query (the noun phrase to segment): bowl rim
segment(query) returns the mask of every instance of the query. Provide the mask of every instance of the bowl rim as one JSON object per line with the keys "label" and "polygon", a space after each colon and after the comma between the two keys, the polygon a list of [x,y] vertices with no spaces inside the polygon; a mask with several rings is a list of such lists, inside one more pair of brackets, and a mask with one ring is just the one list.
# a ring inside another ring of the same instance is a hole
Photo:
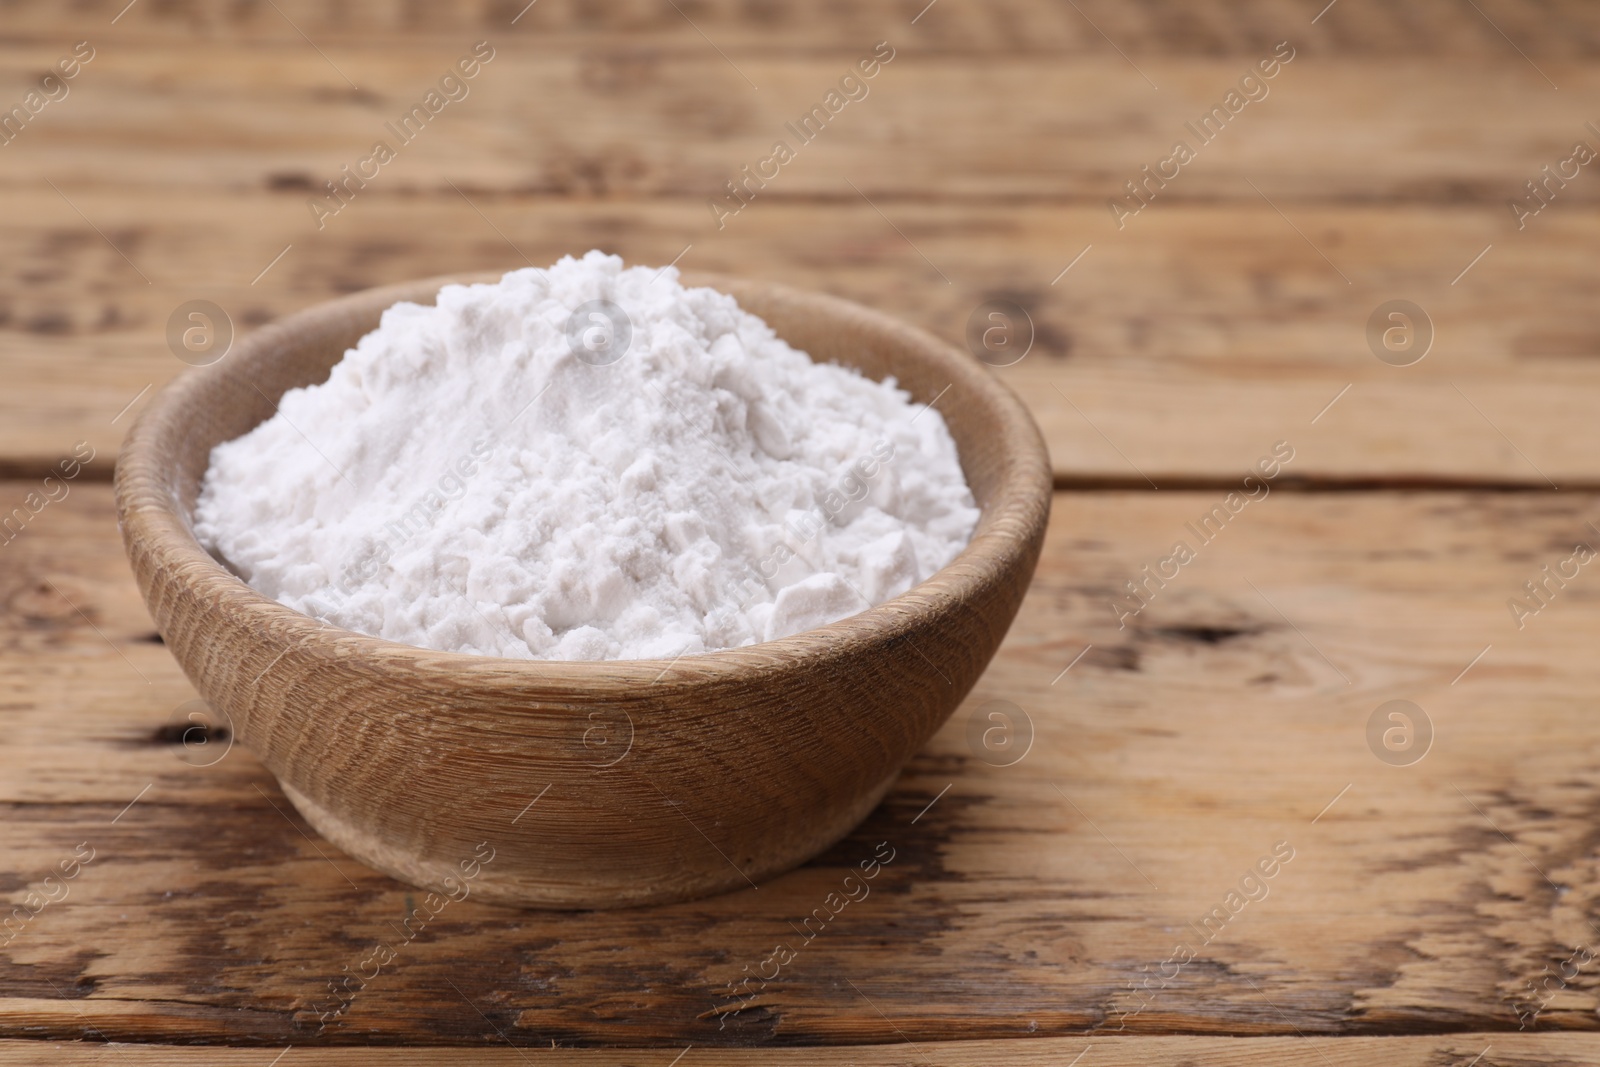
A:
{"label": "bowl rim", "polygon": [[1027,406],[985,366],[927,332],[890,315],[840,297],[768,282],[700,271],[683,273],[685,287],[710,287],[739,299],[742,293],[759,293],[876,331],[896,347],[935,364],[950,375],[950,384],[994,407],[999,425],[1000,473],[969,540],[950,562],[905,592],[832,623],[777,639],[663,659],[570,660],[526,659],[431,649],[346,629],[286,606],[247,584],[201,546],[170,487],[172,474],[160,464],[169,437],[206,384],[207,374],[272,358],[273,350],[305,327],[342,312],[361,312],[402,301],[425,302],[445,286],[496,283],[507,271],[458,273],[370,288],[306,307],[276,319],[247,336],[218,364],[188,368],[157,393],[131,426],[117,457],[114,481],[119,523],[130,556],[138,546],[149,551],[156,568],[190,593],[252,620],[251,629],[306,654],[363,655],[427,675],[479,676],[548,689],[588,689],[598,682],[644,687],[674,681],[732,681],[786,667],[810,665],[864,644],[904,639],[942,612],[966,603],[985,585],[1003,580],[1018,558],[1027,555],[1048,515],[1054,485],[1046,446]]}

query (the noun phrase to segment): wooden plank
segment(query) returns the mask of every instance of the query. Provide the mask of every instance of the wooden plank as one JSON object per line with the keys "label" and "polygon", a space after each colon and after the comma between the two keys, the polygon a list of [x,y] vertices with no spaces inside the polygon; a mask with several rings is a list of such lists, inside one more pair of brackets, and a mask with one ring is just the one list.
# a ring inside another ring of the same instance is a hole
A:
{"label": "wooden plank", "polygon": [[[0,476],[1,515],[81,440],[96,450],[88,472],[0,549],[0,716],[13,747],[0,788],[0,888],[15,902],[85,841],[98,851],[69,889],[0,948],[0,1034],[0,1062],[160,1060],[370,1059],[369,1041],[469,1045],[385,1055],[385,1061],[526,1056],[510,1044],[655,1044],[656,1052],[557,1052],[598,1063],[746,1062],[1009,1063],[1127,1063],[1600,1062],[1591,1034],[1506,1034],[1509,1027],[1593,1029],[1600,998],[1593,946],[1595,759],[1586,743],[1596,599],[1580,576],[1518,630],[1506,600],[1599,531],[1593,494],[1275,495],[1254,503],[1121,630],[1110,601],[1279,439],[1297,448],[1285,478],[1327,483],[1596,487],[1593,360],[1600,338],[1587,277],[1596,191],[1579,179],[1521,233],[1503,203],[1585,132],[1600,23],[1578,0],[1382,5],[1293,0],[957,4],[886,0],[808,8],[733,0],[540,0],[437,5],[381,0],[231,4],[23,1],[6,6],[0,100],[14,100],[73,39],[92,38],[98,61],[0,158],[10,209],[0,229]],[[318,1035],[328,984],[408,914],[412,895],[311,839],[249,753],[174,746],[190,690],[151,635],[120,558],[103,477],[142,396],[178,369],[160,334],[181,299],[217,299],[247,327],[338,292],[424,274],[521,263],[499,231],[537,262],[600,243],[636,259],[750,273],[864,299],[960,342],[970,311],[989,297],[1021,302],[1038,324],[1038,347],[1004,374],[1035,406],[1063,483],[1209,490],[1062,495],[1042,577],[995,669],[864,828],[815,864],[750,893],[661,911],[551,917],[464,904],[435,920]],[[304,199],[471,41],[489,37],[502,51],[473,94],[321,233],[309,228]],[[702,200],[874,41],[901,49],[884,76],[746,211],[716,231]],[[1273,91],[1122,231],[1103,202],[1251,62],[1287,37],[1300,52]],[[897,849],[881,880],[737,1013],[728,991],[880,840]],[[1429,359],[1402,370],[1373,359],[1362,331],[1374,307],[1397,296],[1422,302],[1440,331]],[[1278,840],[1296,857],[1171,979],[1173,948]],[[1398,697],[1423,705],[1438,736],[1421,763],[1392,767],[1373,755],[1366,726],[1379,704]],[[1019,764],[997,768],[967,736],[990,699],[1026,708],[1035,741]],[[59,1044],[104,1036],[144,1042],[237,1041],[254,1051]],[[1568,967],[1535,1018],[1531,986]],[[1351,1036],[1433,1028],[1462,1032],[1410,1039]]]}
{"label": "wooden plank", "polygon": [[[1224,498],[1221,492],[1060,494],[1036,585],[992,670],[864,826],[815,863],[750,891],[668,908],[553,915],[452,903],[345,1003],[328,985],[392,940],[416,895],[316,842],[248,752],[174,745],[190,689],[151,633],[118,549],[108,487],[82,484],[0,551],[0,660],[10,772],[0,783],[5,890],[15,902],[83,844],[95,858],[0,951],[0,1030],[32,1037],[285,1044],[462,1043],[503,1035],[515,1044],[791,1045],[1059,1036],[1085,1032],[1348,1035],[1387,1031],[1594,1027],[1600,971],[1572,954],[1595,940],[1594,812],[1600,808],[1600,757],[1588,742],[1600,598],[1584,570],[1518,629],[1506,601],[1596,536],[1597,494],[1274,494],[1248,504],[1206,545],[1188,527]],[[1403,767],[1368,745],[1373,712],[1392,699],[1415,701],[1434,731],[1424,759]],[[882,842],[894,853],[867,895],[807,941],[799,924]],[[1198,553],[1120,630],[1113,598],[1182,538]],[[1011,701],[1031,723],[1032,742],[1020,760],[983,743],[991,701]],[[737,985],[782,943],[797,953],[766,987]],[[1254,882],[1244,877],[1275,850],[1294,856]],[[1528,986],[1567,970],[1536,1002]],[[1241,885],[1260,899],[1230,903]]]}
{"label": "wooden plank", "polygon": [[[1505,202],[1570,155],[1578,139],[1600,148],[1584,104],[1600,93],[1600,66],[1550,63],[1563,91],[1557,92],[1513,52],[1483,68],[1452,57],[1406,63],[1317,57],[1299,28],[1245,56],[1145,58],[1134,68],[1114,53],[1062,62],[1059,56],[950,56],[888,31],[837,37],[824,55],[782,51],[721,63],[700,38],[662,50],[559,48],[541,37],[497,41],[491,62],[409,143],[390,130],[475,43],[470,34],[341,54],[337,68],[300,40],[124,45],[104,40],[75,80],[4,148],[6,183],[42,189],[47,178],[63,185],[298,188],[318,195],[384,141],[399,154],[370,181],[373,189],[452,193],[447,179],[471,190],[580,195],[722,197],[745,164],[757,169],[780,139],[796,153],[792,163],[768,165],[756,198],[857,200],[851,181],[870,197],[1075,200],[1101,208],[1096,231],[1118,236],[1107,201],[1139,206],[1125,187],[1168,158],[1180,139],[1197,153],[1169,182],[1148,185],[1152,215],[1177,202],[1293,200],[1475,202],[1513,222]],[[1208,144],[1192,129],[1280,39],[1291,39],[1294,56]],[[809,142],[788,129],[886,38],[895,56]],[[0,102],[17,102],[72,42],[64,39],[0,48]],[[1548,218],[1600,199],[1600,182],[1566,181],[1540,228],[1560,228]]]}
{"label": "wooden plank", "polygon": [[[1187,1067],[1198,1062],[1225,1067],[1275,1067],[1282,1064],[1364,1067],[1377,1062],[1390,1067],[1435,1067],[1440,1063],[1467,1064],[1475,1054],[1486,1067],[1516,1062],[1558,1067],[1595,1063],[1600,1050],[1596,1037],[1577,1034],[1509,1034],[1498,1033],[1326,1039],[1276,1038],[1239,1039],[1196,1036],[1136,1036],[976,1042],[948,1042],[805,1049],[725,1050],[546,1049],[539,1052],[540,1061],[562,1067],[670,1067],[681,1062],[690,1067],[730,1067],[748,1064],[897,1067],[1058,1067],[1089,1048],[1101,1067]],[[269,1050],[14,1041],[0,1041],[0,1064],[32,1064],[66,1058],[74,1064],[216,1064],[225,1067],[259,1067]],[[438,1064],[510,1067],[527,1063],[523,1050],[491,1047],[464,1049],[325,1049],[293,1047],[291,1064],[336,1067],[430,1067]]]}
{"label": "wooden plank", "polygon": [[[1593,485],[1600,479],[1600,364],[1600,316],[1582,272],[1600,232],[1600,213],[1575,207],[1553,229],[1518,237],[1497,214],[1471,208],[1304,207],[1296,221],[1354,282],[1350,285],[1268,205],[1152,207],[1147,227],[1105,240],[1098,208],[892,203],[893,227],[868,204],[757,203],[721,233],[691,201],[554,200],[528,196],[414,197],[374,191],[317,232],[295,193],[108,192],[75,188],[71,207],[52,191],[16,193],[13,214],[0,228],[0,258],[14,285],[0,300],[0,352],[9,380],[0,401],[0,452],[16,469],[41,470],[87,441],[103,473],[136,409],[117,417],[132,400],[186,368],[165,345],[165,322],[184,300],[216,300],[241,330],[355,288],[454,271],[512,268],[598,245],[636,262],[664,264],[683,252],[683,267],[731,272],[838,293],[891,312],[964,346],[968,319],[986,298],[1008,298],[1031,310],[1038,342],[1023,361],[997,371],[1027,399],[1046,434],[1060,478],[1165,486],[1234,479],[1277,439],[1298,447],[1289,475],[1317,480],[1486,481],[1534,487]],[[1404,369],[1380,362],[1367,345],[1366,322],[1380,304],[1401,295],[1423,304],[1438,337],[1427,359]],[[1050,283],[1092,238],[1095,246],[1055,286]],[[1450,281],[1490,242],[1495,247],[1454,286]],[[254,285],[250,283],[290,244],[294,247]]]}
{"label": "wooden plank", "polygon": [[1513,45],[1535,59],[1591,58],[1600,53],[1600,38],[1591,7],[1580,0],[1547,0],[1537,5],[1519,5],[1510,0],[1482,0],[1483,17],[1447,0],[1418,0],[1404,5],[1340,4],[1317,17],[1326,5],[1298,0],[1253,0],[1245,12],[1227,0],[1082,0],[1077,9],[1043,0],[994,0],[983,5],[943,4],[924,13],[928,0],[868,0],[803,7],[741,0],[681,0],[678,11],[654,0],[616,0],[599,6],[571,0],[470,0],[449,4],[419,4],[401,0],[278,0],[273,4],[218,5],[189,0],[137,4],[118,20],[128,0],[82,0],[66,7],[43,0],[20,0],[7,5],[6,37],[44,40],[95,32],[139,43],[163,40],[265,40],[306,45],[303,37],[349,49],[455,34],[502,34],[606,43],[682,44],[706,48],[696,27],[731,52],[830,48],[845,40],[901,28],[942,51],[1014,54],[1032,52],[1102,55],[1253,55],[1293,30],[1315,35],[1316,47],[1330,54],[1411,57],[1438,55],[1484,58],[1516,57]]}

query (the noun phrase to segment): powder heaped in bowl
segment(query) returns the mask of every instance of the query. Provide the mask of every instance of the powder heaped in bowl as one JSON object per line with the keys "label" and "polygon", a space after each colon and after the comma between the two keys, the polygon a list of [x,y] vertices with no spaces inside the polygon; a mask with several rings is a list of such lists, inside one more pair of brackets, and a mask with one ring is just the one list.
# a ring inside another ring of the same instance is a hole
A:
{"label": "powder heaped in bowl", "polygon": [[[334,367],[326,383],[286,392],[274,417],[214,450],[196,510],[195,535],[258,591],[340,627],[423,647],[520,658],[569,659],[669,658],[774,639],[841,619],[903,592],[947,563],[967,541],[979,517],[943,418],[895,386],[797,352],[724,293],[681,287],[674,270],[625,269],[618,258],[592,253],[548,269],[513,271],[496,284],[445,287],[433,307],[400,303]],[[591,320],[627,342],[601,360],[584,346]],[[625,313],[625,326],[592,317],[601,314]]]}

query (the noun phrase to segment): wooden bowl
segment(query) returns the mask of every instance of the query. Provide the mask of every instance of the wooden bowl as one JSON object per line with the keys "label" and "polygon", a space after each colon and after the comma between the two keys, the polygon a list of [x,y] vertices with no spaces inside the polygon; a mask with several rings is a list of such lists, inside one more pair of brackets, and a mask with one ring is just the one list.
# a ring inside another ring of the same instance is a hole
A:
{"label": "wooden bowl", "polygon": [[752,885],[805,861],[847,834],[884,796],[904,764],[960,704],[996,651],[1028,587],[1044,535],[1053,484],[1044,443],[1026,408],[979,363],[920,331],[844,300],[726,277],[686,278],[730,293],[796,347],[879,378],[892,374],[920,402],[939,401],[982,515],[973,539],[951,564],[903,595],[831,625],[775,641],[669,661],[530,662],[427,650],[339,629],[272,601],[234,576],[200,546],[191,529],[193,507],[212,449],[268,419],[285,390],[324,381],[333,365],[397,300],[431,303],[443,283],[499,280],[487,275],[429,280],[366,291],[311,308],[263,328],[216,365],[190,370],[153,399],[130,432],[115,468],[119,519],[137,583],[167,645],[206,702],[230,718],[238,738],[262,759],[308,822],[348,854],[399,879],[443,893],[527,906],[589,908],[674,901]]}

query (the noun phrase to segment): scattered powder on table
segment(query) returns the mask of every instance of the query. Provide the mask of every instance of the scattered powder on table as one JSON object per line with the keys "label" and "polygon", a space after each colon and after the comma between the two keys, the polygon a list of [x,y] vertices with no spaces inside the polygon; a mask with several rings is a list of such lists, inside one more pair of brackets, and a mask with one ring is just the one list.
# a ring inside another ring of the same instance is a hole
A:
{"label": "scattered powder on table", "polygon": [[681,286],[673,269],[624,268],[621,259],[595,252],[542,269],[514,270],[496,284],[445,287],[433,307],[400,302],[333,369],[326,383],[287,392],[276,414],[244,436],[214,448],[194,524],[200,542],[258,591],[337,626],[423,648],[519,658],[571,660],[670,658],[776,639],[844,618],[901,593],[949,562],[968,541],[979,517],[944,419],[888,380],[880,383],[838,365],[813,362],[725,293]]}

